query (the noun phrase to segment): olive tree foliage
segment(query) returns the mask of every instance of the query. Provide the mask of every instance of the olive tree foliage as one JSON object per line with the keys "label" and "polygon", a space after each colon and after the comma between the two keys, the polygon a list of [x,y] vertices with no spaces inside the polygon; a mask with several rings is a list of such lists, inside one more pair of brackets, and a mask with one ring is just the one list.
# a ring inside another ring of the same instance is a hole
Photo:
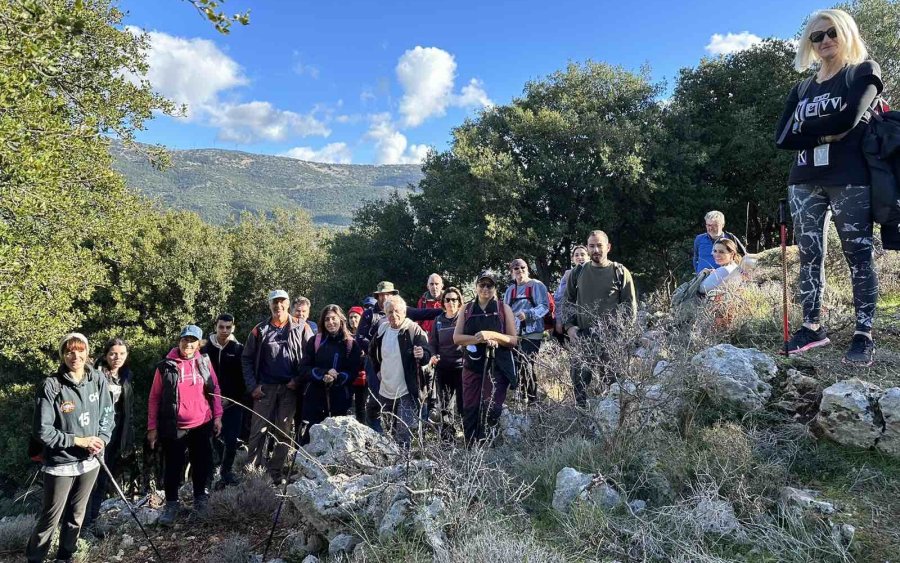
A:
{"label": "olive tree foliage", "polygon": [[[307,212],[300,210],[276,210],[271,217],[261,214],[244,213],[236,224],[227,229],[227,238],[218,242],[206,252],[226,254],[230,252],[232,257],[230,265],[231,293],[225,307],[238,320],[238,333],[244,335],[257,322],[268,316],[267,293],[274,289],[285,289],[292,298],[302,294],[313,301],[312,318],[323,305],[321,296],[330,281],[323,273],[328,233],[316,227]],[[212,323],[212,316],[207,322]]]}
{"label": "olive tree foliage", "polygon": [[859,26],[861,34],[868,47],[870,55],[874,60],[878,61],[881,67],[886,96],[896,105],[900,102],[897,92],[900,85],[900,0],[857,0],[852,2],[837,5],[852,15]]}
{"label": "olive tree foliage", "polygon": [[172,111],[171,104],[152,92],[148,83],[134,83],[125,78],[125,72],[140,76],[147,69],[142,51],[147,45],[146,38],[120,30],[121,13],[104,0],[0,0],[0,328],[0,357],[24,359],[82,322],[84,311],[72,306],[73,301],[89,299],[93,289],[110,281],[103,261],[131,231],[138,205],[136,197],[127,190],[121,177],[112,171],[106,134],[114,134],[128,141],[154,110]]}

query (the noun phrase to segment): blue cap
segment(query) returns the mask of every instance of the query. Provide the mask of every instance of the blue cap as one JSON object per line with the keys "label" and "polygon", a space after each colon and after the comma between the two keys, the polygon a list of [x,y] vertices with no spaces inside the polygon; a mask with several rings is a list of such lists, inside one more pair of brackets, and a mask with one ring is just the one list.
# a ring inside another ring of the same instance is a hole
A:
{"label": "blue cap", "polygon": [[377,300],[373,297],[369,296],[363,299],[363,305],[369,307],[373,306],[377,304]]}
{"label": "blue cap", "polygon": [[179,338],[192,337],[198,340],[201,340],[203,336],[203,333],[199,326],[193,325],[186,325],[181,332]]}
{"label": "blue cap", "polygon": [[282,290],[274,290],[269,293],[268,298],[269,303],[277,299],[289,299],[289,295],[286,291]]}

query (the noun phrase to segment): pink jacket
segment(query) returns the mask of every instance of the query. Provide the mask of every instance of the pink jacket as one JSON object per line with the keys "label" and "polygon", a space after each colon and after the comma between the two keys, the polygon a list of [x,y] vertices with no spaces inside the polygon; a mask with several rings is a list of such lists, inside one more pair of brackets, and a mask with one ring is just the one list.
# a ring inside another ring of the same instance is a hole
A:
{"label": "pink jacket", "polygon": [[[196,363],[201,356],[198,351],[190,360],[181,356],[179,349],[175,346],[165,357],[176,362],[180,378],[178,384],[178,413],[177,428],[182,429],[191,429],[202,425],[215,418],[220,418],[223,412],[218,381],[213,366],[209,365],[210,374],[214,387],[214,395],[211,409],[210,403],[204,392],[204,382]],[[159,369],[156,369],[149,396],[148,413],[148,430],[157,430],[157,420],[163,389],[163,382]]]}

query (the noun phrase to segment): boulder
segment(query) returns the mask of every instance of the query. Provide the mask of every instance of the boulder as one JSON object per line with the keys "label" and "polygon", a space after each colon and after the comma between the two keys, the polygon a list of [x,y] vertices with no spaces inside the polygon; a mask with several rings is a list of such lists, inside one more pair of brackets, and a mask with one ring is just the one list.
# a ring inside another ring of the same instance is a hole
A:
{"label": "boulder", "polygon": [[835,508],[833,504],[822,500],[817,500],[819,493],[814,491],[789,487],[783,487],[781,491],[781,501],[784,506],[789,507],[793,506],[803,509],[811,509],[824,515],[830,515],[835,512]]}
{"label": "boulder", "polygon": [[521,442],[531,427],[531,421],[527,415],[512,413],[508,408],[504,408],[500,417],[499,422],[504,439],[512,443]]}
{"label": "boulder", "polygon": [[849,546],[853,540],[855,535],[855,527],[849,524],[832,524],[831,536],[835,543],[845,546]]}
{"label": "boulder", "polygon": [[881,436],[883,428],[883,422],[877,403],[882,393],[878,387],[867,382],[854,378],[844,381],[840,381],[823,390],[819,411],[814,422],[825,436],[840,444],[864,448],[871,448]]}
{"label": "boulder", "polygon": [[413,519],[415,529],[423,535],[433,551],[433,560],[438,561],[449,561],[448,540],[444,530],[446,522],[446,510],[443,501],[436,496],[428,502],[418,506]]}
{"label": "boulder", "polygon": [[876,445],[877,449],[886,454],[896,457],[900,457],[900,388],[894,387],[886,390],[880,398],[878,402],[880,411],[884,426],[883,431]]}
{"label": "boulder", "polygon": [[568,513],[573,503],[577,500],[582,500],[606,509],[614,508],[622,503],[621,494],[608,484],[602,474],[584,474],[568,466],[558,472],[556,479],[556,486],[552,502],[553,509],[561,513]]}
{"label": "boulder", "polygon": [[313,555],[308,555],[300,562],[303,563],[320,563],[320,562],[319,558]]}
{"label": "boulder", "polygon": [[691,363],[701,369],[707,376],[707,394],[716,403],[732,405],[745,412],[761,409],[771,396],[772,387],[769,382],[773,379],[777,372],[776,364],[770,356],[756,349],[742,349],[729,344],[720,344],[700,352],[692,358]]}
{"label": "boulder", "polygon": [[349,534],[345,534],[341,533],[334,537],[329,543],[328,552],[330,556],[337,556],[343,554],[351,554],[356,545],[362,540]]}
{"label": "boulder", "polygon": [[385,513],[379,525],[378,534],[380,539],[385,539],[396,535],[403,525],[408,523],[410,514],[410,500],[405,497],[394,502]]}
{"label": "boulder", "polygon": [[[360,423],[352,416],[328,417],[323,423],[313,425],[310,429],[310,443],[303,447],[306,452],[315,458],[318,463],[327,468],[337,468],[342,472],[350,474],[357,473],[372,473],[381,468],[398,462],[402,454],[394,441]],[[297,460],[308,457],[300,453]]]}

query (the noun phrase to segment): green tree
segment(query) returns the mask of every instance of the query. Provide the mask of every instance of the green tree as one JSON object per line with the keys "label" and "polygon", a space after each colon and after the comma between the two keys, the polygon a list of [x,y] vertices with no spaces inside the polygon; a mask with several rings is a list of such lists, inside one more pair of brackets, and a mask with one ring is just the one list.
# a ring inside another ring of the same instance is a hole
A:
{"label": "green tree", "polygon": [[121,178],[111,170],[106,133],[128,140],[154,110],[171,111],[171,104],[153,93],[147,83],[134,83],[126,75],[141,75],[146,69],[142,50],[147,46],[146,38],[121,30],[121,13],[107,1],[27,0],[0,0],[0,327],[0,355],[18,360],[38,358],[35,351],[54,342],[60,334],[82,323],[84,312],[71,306],[75,300],[88,300],[94,288],[108,280],[102,258],[113,252],[122,236],[127,236],[138,206],[136,197],[127,190]]}
{"label": "green tree", "polygon": [[900,35],[898,31],[900,27],[900,1],[894,0],[858,0],[837,5],[853,16],[870,51],[870,56],[880,63],[886,94],[897,101],[897,89],[900,84]]}

